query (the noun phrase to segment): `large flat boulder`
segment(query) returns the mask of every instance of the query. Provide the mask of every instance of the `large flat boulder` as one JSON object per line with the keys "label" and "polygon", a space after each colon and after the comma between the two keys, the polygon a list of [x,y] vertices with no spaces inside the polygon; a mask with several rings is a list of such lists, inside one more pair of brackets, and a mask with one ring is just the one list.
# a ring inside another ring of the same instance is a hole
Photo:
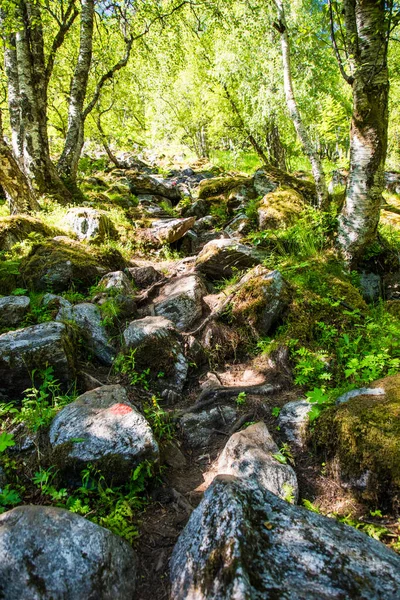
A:
{"label": "large flat boulder", "polygon": [[150,427],[146,420],[129,401],[126,390],[121,385],[107,385],[87,392],[61,410],[54,419],[50,428],[49,436],[53,460],[61,470],[80,470],[90,463],[95,465],[115,481],[125,481],[131,470],[145,460],[156,460],[158,456],[158,446]]}
{"label": "large flat boulder", "polygon": [[120,537],[80,516],[59,508],[44,506],[21,506],[0,515],[0,597],[9,600],[115,600],[130,600],[134,598],[137,567],[136,555],[130,545]]}
{"label": "large flat boulder", "polygon": [[242,479],[222,475],[217,477],[205,493],[202,501],[192,514],[174,549],[171,561],[172,599],[177,600],[215,600],[283,598],[301,600],[326,600],[334,598],[362,598],[366,600],[397,600],[400,596],[400,557],[379,542],[350,527],[331,519],[285,502],[269,491]]}
{"label": "large flat boulder", "polygon": [[56,322],[47,322],[0,335],[0,391],[10,398],[18,398],[28,388],[32,387],[31,375],[34,370],[40,371],[45,369],[50,365],[53,369],[54,377],[61,383],[64,390],[68,389],[72,384],[75,376],[74,361],[75,351],[72,331],[66,325]]}
{"label": "large flat boulder", "polygon": [[195,265],[197,270],[212,279],[230,278],[235,271],[252,267],[262,261],[259,254],[252,248],[240,243],[236,240],[230,239],[214,239],[205,245],[197,257]]}
{"label": "large flat boulder", "polygon": [[174,184],[152,175],[131,171],[125,174],[129,188],[131,192],[136,195],[155,195],[164,197],[174,201],[180,201],[181,195],[178,187]]}

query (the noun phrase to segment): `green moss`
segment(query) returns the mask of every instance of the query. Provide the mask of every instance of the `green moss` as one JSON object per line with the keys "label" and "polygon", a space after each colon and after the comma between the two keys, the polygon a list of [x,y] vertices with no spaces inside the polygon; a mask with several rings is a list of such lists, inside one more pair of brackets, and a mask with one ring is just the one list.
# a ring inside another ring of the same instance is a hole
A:
{"label": "green moss", "polygon": [[240,176],[232,176],[228,177],[218,177],[211,179],[202,180],[199,186],[199,199],[206,199],[220,195],[242,185],[251,185],[252,181],[251,178]]}
{"label": "green moss", "polygon": [[309,181],[297,178],[281,170],[270,165],[266,166],[264,165],[262,168],[266,176],[281,187],[295,190],[303,196],[309,204],[315,204],[317,198],[315,184]]}
{"label": "green moss", "polygon": [[385,396],[359,396],[337,407],[327,409],[317,421],[313,435],[313,440],[317,448],[329,461],[338,463],[344,478],[359,478],[368,471],[370,475],[364,497],[384,505],[390,504],[394,507],[400,507],[400,374],[375,382],[373,387],[384,387]]}
{"label": "green moss", "polygon": [[26,216],[11,216],[0,218],[0,250],[11,250],[12,247],[19,242],[21,242],[31,234],[36,234],[42,237],[53,237],[57,235],[63,235],[62,231],[44,224],[40,219]]}
{"label": "green moss", "polygon": [[37,291],[50,291],[59,292],[64,291],[74,284],[75,289],[79,291],[86,290],[97,281],[99,277],[107,271],[124,269],[126,263],[119,252],[115,248],[105,247],[97,249],[88,248],[65,237],[63,240],[51,240],[35,245],[28,256],[21,261],[20,272],[25,287]]}
{"label": "green moss", "polygon": [[280,187],[277,190],[266,195],[260,203],[258,207],[262,215],[260,220],[263,228],[274,229],[280,227],[287,227],[294,224],[304,208],[304,199],[300,193],[293,189]]}

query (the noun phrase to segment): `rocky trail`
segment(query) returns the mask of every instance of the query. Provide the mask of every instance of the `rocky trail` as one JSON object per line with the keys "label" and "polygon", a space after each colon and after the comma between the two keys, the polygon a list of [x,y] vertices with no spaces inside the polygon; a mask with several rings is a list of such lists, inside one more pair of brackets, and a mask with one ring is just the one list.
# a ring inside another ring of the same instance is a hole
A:
{"label": "rocky trail", "polygon": [[[87,178],[83,183],[89,200],[83,205],[70,207],[55,224],[30,217],[1,217],[0,245],[4,253],[19,247],[18,268],[0,271],[0,385],[3,432],[0,436],[0,553],[0,599],[108,598],[148,600],[316,598],[400,599],[400,557],[391,548],[398,535],[399,450],[386,423],[387,438],[368,441],[373,456],[356,456],[358,437],[353,445],[354,473],[346,469],[342,452],[350,452],[349,427],[357,431],[374,418],[382,404],[398,418],[397,377],[394,373],[329,407],[310,434],[308,417],[313,405],[305,399],[304,386],[296,382],[290,344],[276,344],[269,353],[260,351],[260,343],[270,344],[283,324],[291,323],[297,333],[315,328],[309,312],[299,313],[295,286],[277,269],[265,266],[272,249],[250,243],[249,232],[289,228],[315,197],[315,187],[306,179],[260,170],[250,177],[189,168],[159,176],[154,168],[126,157],[124,167]],[[384,273],[367,273],[359,290],[335,273],[331,303],[315,322],[337,318],[338,311],[367,311],[365,301],[384,287],[384,298],[397,303],[398,277]],[[97,489],[104,506],[130,480],[133,469],[140,494],[124,493],[112,507],[114,522],[98,516]],[[325,514],[342,515],[347,512],[386,530],[378,540]],[[52,406],[51,399],[70,392],[76,381],[77,394]],[[385,506],[372,517],[373,490]],[[157,468],[141,489],[140,478],[153,462]],[[32,387],[32,374],[39,389],[26,404],[26,390]],[[117,242],[129,249],[129,258],[120,253]],[[350,410],[350,426],[339,426]],[[47,388],[39,387],[47,369]],[[6,492],[18,493],[8,504]]]}

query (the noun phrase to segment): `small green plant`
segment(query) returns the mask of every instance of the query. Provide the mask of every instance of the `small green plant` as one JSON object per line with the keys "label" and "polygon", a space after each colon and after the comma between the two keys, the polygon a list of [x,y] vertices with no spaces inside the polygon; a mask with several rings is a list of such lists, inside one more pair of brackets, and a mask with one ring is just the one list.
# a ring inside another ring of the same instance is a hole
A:
{"label": "small green plant", "polygon": [[157,397],[153,395],[150,403],[145,404],[143,408],[144,413],[156,437],[159,441],[164,440],[171,440],[174,436],[174,427],[167,414],[160,406]]}
{"label": "small green plant", "polygon": [[0,453],[3,453],[7,448],[15,446],[15,443],[13,434],[10,434],[4,431],[0,435]]}
{"label": "small green plant", "polygon": [[35,485],[40,489],[42,495],[49,497],[52,502],[59,502],[64,499],[67,495],[67,490],[64,488],[58,490],[52,485],[53,481],[57,474],[57,472],[52,465],[47,470],[40,467],[38,472],[36,472],[32,480]]}
{"label": "small green plant", "polygon": [[273,406],[271,413],[272,411],[272,416],[277,417],[275,418],[279,417],[280,411],[281,413],[281,408],[277,406],[275,406],[274,408]]}
{"label": "small green plant", "polygon": [[320,514],[321,511],[320,510],[318,506],[317,506],[307,499],[303,499],[302,502],[303,506],[308,510],[315,513]]}
{"label": "small green plant", "polygon": [[121,311],[119,306],[114,298],[111,297],[99,306],[102,316],[102,322],[101,320],[103,326],[113,326],[115,319],[117,319]]}
{"label": "small green plant", "polygon": [[245,404],[247,399],[247,396],[245,392],[240,392],[236,398],[235,403],[236,401],[237,406],[241,406]]}
{"label": "small green plant", "polygon": [[149,389],[149,383],[150,367],[140,372],[136,371],[136,357],[135,359],[136,349],[131,349],[128,354],[119,354],[114,361],[114,370],[119,373],[127,375],[130,385],[134,386],[141,385],[147,392]]}
{"label": "small green plant", "polygon": [[61,393],[61,387],[59,382],[55,379],[52,367],[48,367],[42,371],[33,370],[32,375],[32,383],[37,377],[42,381],[38,388],[34,383],[32,388],[27,389],[24,396],[21,409],[15,413],[14,422],[25,422],[28,428],[34,431],[49,424],[59,409],[73,401],[76,397],[76,392],[74,389],[70,395]]}
{"label": "small green plant", "polygon": [[291,504],[294,504],[295,500],[294,487],[288,483],[284,483],[282,487],[283,489],[284,495],[283,499],[287,502]]}
{"label": "small green plant", "polygon": [[0,515],[11,507],[16,505],[21,502],[21,498],[16,490],[12,489],[10,485],[6,485],[0,493]]}
{"label": "small green plant", "polygon": [[282,464],[286,464],[289,463],[293,465],[295,464],[294,456],[293,456],[292,452],[288,443],[284,443],[277,453],[276,453],[272,455],[276,460]]}

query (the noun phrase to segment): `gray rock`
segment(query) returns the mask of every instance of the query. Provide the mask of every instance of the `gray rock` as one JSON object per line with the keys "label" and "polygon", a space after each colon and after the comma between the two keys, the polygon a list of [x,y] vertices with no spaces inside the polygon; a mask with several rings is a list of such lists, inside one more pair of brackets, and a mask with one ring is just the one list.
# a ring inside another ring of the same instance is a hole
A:
{"label": "gray rock", "polygon": [[288,442],[293,444],[299,448],[303,448],[305,441],[306,429],[308,421],[308,415],[312,408],[312,404],[305,400],[298,400],[287,403],[283,406],[280,412],[277,423],[282,433]]}
{"label": "gray rock", "polygon": [[73,306],[70,302],[61,296],[50,293],[46,293],[43,297],[41,303],[43,307],[59,309]]}
{"label": "gray rock", "polygon": [[213,279],[227,278],[231,277],[235,270],[239,270],[251,267],[261,262],[260,256],[254,249],[239,243],[231,239],[217,239],[207,243],[201,251],[196,260],[196,269]]}
{"label": "gray rock", "polygon": [[[157,443],[147,421],[129,402],[126,390],[121,385],[106,385],[85,393],[58,413],[51,424],[49,436],[54,462],[63,470],[74,468],[78,471],[89,463],[93,463],[115,480],[125,480],[131,470],[144,460],[157,460],[159,452]],[[72,440],[82,440],[77,443]]]}
{"label": "gray rock", "polygon": [[160,244],[168,243],[172,243],[182,238],[185,234],[193,225],[195,221],[195,217],[182,218],[184,219],[173,218],[157,220],[153,220],[149,234],[150,238],[157,240]]}
{"label": "gray rock", "polygon": [[385,389],[378,387],[376,388],[361,388],[349,391],[343,394],[336,399],[336,405],[339,405],[349,401],[351,399],[357,397],[361,395],[365,395],[378,396],[385,395]]}
{"label": "gray rock", "polygon": [[262,421],[233,434],[229,439],[209,476],[208,480],[217,475],[230,475],[251,481],[285,500],[292,496],[294,503],[298,498],[298,487],[296,474],[290,465],[279,462],[273,455],[279,453],[279,449],[270,434],[266,426]]}
{"label": "gray rock", "polygon": [[0,327],[13,327],[17,325],[22,321],[29,310],[30,304],[30,299],[26,296],[7,296],[0,298]]}
{"label": "gray rock", "polygon": [[115,349],[109,344],[105,328],[102,324],[102,316],[98,307],[90,303],[83,303],[68,307],[61,308],[56,318],[57,321],[62,321],[66,322],[71,321],[77,325],[81,334],[87,342],[88,348],[100,362],[108,366],[111,365],[115,356]]}
{"label": "gray rock", "polygon": [[153,266],[149,265],[149,266],[136,267],[128,268],[127,270],[131,276],[133,280],[135,285],[140,289],[144,289],[163,279],[164,275],[160,271],[156,270]]}
{"label": "gray rock", "polygon": [[177,186],[154,176],[151,176],[147,174],[130,172],[126,175],[130,191],[136,195],[152,195],[161,196],[172,200],[179,201],[181,196]]}
{"label": "gray rock", "polygon": [[198,319],[202,316],[202,299],[207,293],[205,286],[200,277],[196,275],[188,275],[173,280],[162,288],[159,295],[154,302],[154,311],[157,316],[162,316],[172,321],[180,331],[185,331]]}
{"label": "gray rock", "polygon": [[134,597],[137,563],[136,556],[130,545],[122,538],[78,515],[59,508],[39,506],[21,506],[0,515],[0,548],[2,559],[0,563],[0,597],[9,600],[122,600],[130,600]]}
{"label": "gray rock", "polygon": [[208,445],[215,434],[215,429],[222,429],[230,425],[235,421],[237,414],[235,408],[228,406],[219,406],[215,408],[197,413],[187,413],[180,419],[179,424],[182,431],[183,437],[188,445],[193,448],[202,448]]}
{"label": "gray rock", "polygon": [[239,214],[233,219],[225,229],[226,233],[228,233],[231,237],[235,238],[240,238],[248,234],[251,229],[251,224],[249,218],[244,214]]}
{"label": "gray rock", "polygon": [[135,350],[135,363],[138,370],[150,369],[150,378],[154,380],[154,385],[160,392],[162,397],[171,400],[176,400],[182,390],[186,380],[188,369],[188,364],[184,355],[181,338],[174,325],[171,321],[160,316],[154,316],[132,321],[123,333],[124,343],[124,352]]}
{"label": "gray rock", "polygon": [[360,276],[360,282],[361,292],[364,300],[369,303],[376,302],[380,299],[382,295],[382,291],[381,278],[378,274],[372,273],[362,272]]}
{"label": "gray rock", "polygon": [[9,397],[19,397],[23,391],[32,386],[31,374],[33,370],[41,371],[49,366],[53,368],[55,378],[61,383],[64,391],[72,385],[75,374],[73,332],[62,323],[48,322],[15,331],[6,333],[0,336],[0,391],[5,393]]}
{"label": "gray rock", "polygon": [[278,185],[277,183],[273,181],[269,175],[267,175],[263,169],[260,169],[255,172],[253,182],[254,180],[254,185],[257,195],[263,197],[267,194],[277,189]]}
{"label": "gray rock", "polygon": [[134,290],[130,280],[127,276],[123,271],[116,271],[107,274],[101,278],[98,284],[98,288],[102,289],[103,291],[107,291],[111,292],[116,291],[120,292],[121,294],[129,296],[134,294]]}
{"label": "gray rock", "polygon": [[73,207],[65,214],[65,223],[76,235],[79,240],[94,241],[99,242],[108,237],[114,238],[118,236],[113,224],[105,212],[93,208],[81,207]]}
{"label": "gray rock", "polygon": [[400,557],[379,542],[352,528],[336,521],[287,503],[268,491],[243,480],[228,476],[218,476],[207,490],[200,505],[194,510],[173,552],[171,560],[171,597],[175,600],[224,600],[241,599],[262,600],[275,598],[299,600],[321,600],[359,598],[366,600],[397,600],[400,596]]}

